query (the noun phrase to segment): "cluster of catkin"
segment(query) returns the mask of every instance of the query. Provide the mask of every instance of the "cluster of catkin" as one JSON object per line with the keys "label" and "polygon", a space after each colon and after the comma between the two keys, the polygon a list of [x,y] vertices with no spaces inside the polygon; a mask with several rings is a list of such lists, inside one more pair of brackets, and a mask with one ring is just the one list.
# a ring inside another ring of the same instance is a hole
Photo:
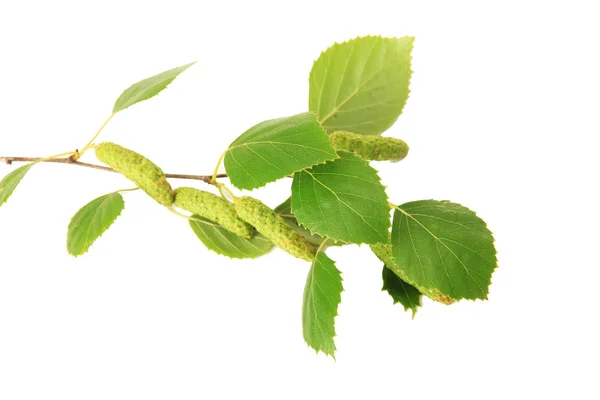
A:
{"label": "cluster of catkin", "polygon": [[[98,159],[126,177],[160,204],[169,207],[174,206],[205,218],[219,225],[236,235],[250,239],[256,230],[281,249],[298,258],[312,262],[316,253],[316,247],[290,226],[288,222],[259,200],[249,196],[235,197],[232,201],[209,192],[189,187],[172,188],[161,168],[145,157],[133,151],[113,143],[105,142],[95,146],[95,154]],[[337,150],[350,151],[367,160],[399,160],[407,156],[408,146],[402,140],[375,136],[366,136],[340,131],[329,135],[333,146]]]}

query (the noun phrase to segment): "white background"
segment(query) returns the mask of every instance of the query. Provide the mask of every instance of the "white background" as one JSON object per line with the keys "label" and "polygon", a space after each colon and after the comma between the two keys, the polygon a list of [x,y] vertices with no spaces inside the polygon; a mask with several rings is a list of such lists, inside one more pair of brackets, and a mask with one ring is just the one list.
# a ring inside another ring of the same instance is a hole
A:
{"label": "white background", "polygon": [[[33,169],[0,211],[0,400],[43,399],[399,398],[450,399],[543,398],[598,399],[599,320],[598,201],[598,146],[600,98],[599,24],[591,1],[411,2],[255,2],[119,2],[7,1],[0,3],[0,156],[41,156],[82,147],[110,113],[114,101],[127,86],[143,78],[190,61],[199,60],[158,97],[125,110],[112,120],[101,137],[139,151],[170,172],[210,174],[219,155],[236,136],[259,121],[307,111],[308,74],[313,62],[330,44],[360,35],[415,36],[412,94],[398,122],[385,134],[405,139],[412,148],[408,158],[397,164],[377,164],[394,203],[427,198],[450,199],[476,210],[495,234],[499,261],[488,300],[444,306],[427,299],[414,320],[381,291],[381,264],[363,245],[327,251],[343,273],[345,291],[336,321],[337,362],[309,349],[303,341],[301,326],[302,291],[309,265],[280,251],[253,261],[234,261],[208,252],[184,222],[138,192],[126,194],[126,209],[111,229],[83,257],[71,258],[65,249],[66,226],[77,209],[96,197],[132,185],[120,175],[62,165],[40,165]],[[287,196],[289,180],[254,192],[272,207]],[[0,164],[1,177],[16,168]],[[173,180],[174,187],[191,183]]]}

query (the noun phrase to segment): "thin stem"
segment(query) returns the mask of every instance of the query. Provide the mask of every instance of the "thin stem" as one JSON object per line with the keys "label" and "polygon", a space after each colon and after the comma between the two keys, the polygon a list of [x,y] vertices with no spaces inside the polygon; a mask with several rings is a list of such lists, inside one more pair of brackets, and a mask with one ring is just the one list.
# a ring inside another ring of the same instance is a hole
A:
{"label": "thin stem", "polygon": [[295,215],[291,214],[277,214],[280,216],[284,218],[296,218]]}
{"label": "thin stem", "polygon": [[[322,251],[323,248],[328,240],[328,238],[325,238],[317,250],[316,255],[318,255],[318,253]],[[316,259],[316,256],[315,257]]]}
{"label": "thin stem", "polygon": [[135,187],[137,188],[133,188],[117,190],[115,193],[120,193],[127,192],[136,191],[140,189],[139,187]]}
{"label": "thin stem", "polygon": [[185,219],[188,220],[192,219],[191,217],[179,212],[180,211],[175,210],[173,206],[167,207],[167,209],[172,213],[177,216]]}
{"label": "thin stem", "polygon": [[[229,188],[225,185],[221,183],[215,182],[217,183],[213,183],[218,189],[222,197],[226,198],[228,200],[235,201],[237,198]],[[228,199],[226,195],[224,194],[224,190],[231,198],[232,199]]]}
{"label": "thin stem", "polygon": [[63,152],[65,153],[61,153],[46,157],[42,158],[40,158],[34,162],[37,163],[35,164],[42,162],[46,162],[51,159],[54,159],[67,156],[71,156],[76,153],[74,152]]}
{"label": "thin stem", "polygon": [[83,149],[74,155],[74,160],[76,160],[84,154],[87,150],[91,148],[93,143],[100,134],[105,127],[114,116],[116,114],[112,113],[108,118],[102,125],[100,128],[89,142],[85,145]]}
{"label": "thin stem", "polygon": [[203,223],[207,223],[207,221],[204,221],[197,218],[195,218],[192,216],[188,216],[178,211],[172,206],[171,207],[167,207],[168,210],[175,215],[181,218],[185,219],[189,221],[197,221]]}
{"label": "thin stem", "polygon": [[[117,172],[108,167],[77,161],[70,157],[64,157],[66,156],[70,156],[74,154],[74,152],[70,152],[44,158],[40,157],[0,157],[0,163],[12,164],[14,162],[32,162],[39,163],[44,162],[55,163],[59,163],[83,167],[95,169],[110,172]],[[195,175],[181,174],[167,173],[164,175],[168,178],[176,179],[199,180],[210,184],[212,180],[211,175]],[[218,174],[216,178],[227,178],[227,174]]]}
{"label": "thin stem", "polygon": [[226,153],[226,152],[227,151],[223,152],[219,158],[216,166],[213,173],[212,178],[210,183],[213,184],[215,184],[218,176],[218,170],[223,159]]}

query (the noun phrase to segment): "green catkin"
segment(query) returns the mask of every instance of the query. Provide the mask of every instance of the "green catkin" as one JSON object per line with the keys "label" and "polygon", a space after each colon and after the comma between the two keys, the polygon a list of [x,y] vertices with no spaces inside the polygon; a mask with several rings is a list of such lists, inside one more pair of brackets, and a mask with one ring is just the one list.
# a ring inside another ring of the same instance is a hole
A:
{"label": "green catkin", "polygon": [[401,160],[407,156],[409,148],[405,142],[399,139],[387,137],[362,135],[343,131],[336,131],[329,136],[333,147],[337,150],[343,150],[352,152],[365,160],[384,161],[397,161]]}
{"label": "green catkin", "polygon": [[253,227],[241,219],[238,215],[233,204],[224,198],[208,192],[188,187],[180,187],[175,190],[174,205],[180,208],[210,220],[218,224],[233,233],[246,238],[251,238],[253,233]]}
{"label": "green catkin", "polygon": [[162,170],[152,162],[143,156],[133,151],[113,143],[107,142],[95,146],[95,152],[97,159],[106,164],[132,181],[140,188],[159,203],[165,206],[170,207],[173,203],[174,193]]}
{"label": "green catkin", "polygon": [[257,231],[283,250],[296,257],[307,261],[312,262],[316,254],[316,249],[312,244],[291,227],[282,217],[278,215],[271,209],[260,201],[251,197],[246,196],[235,199],[235,209],[240,217],[245,221],[256,228]]}
{"label": "green catkin", "polygon": [[403,280],[408,283],[411,284],[424,294],[433,300],[448,305],[454,303],[454,301],[451,297],[444,295],[435,289],[424,289],[415,285],[408,280],[397,267],[392,253],[392,244],[386,243],[371,244],[370,247],[374,254],[389,268]]}

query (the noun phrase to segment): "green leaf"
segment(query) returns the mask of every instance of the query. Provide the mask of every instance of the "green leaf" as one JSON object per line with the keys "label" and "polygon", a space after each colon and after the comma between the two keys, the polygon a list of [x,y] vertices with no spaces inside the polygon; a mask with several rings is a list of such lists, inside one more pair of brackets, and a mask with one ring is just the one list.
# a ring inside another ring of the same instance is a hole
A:
{"label": "green leaf", "polygon": [[365,161],[350,153],[338,152],[341,158],[295,173],[292,185],[292,210],[298,221],[312,232],[332,239],[349,243],[372,243],[387,242],[390,223],[390,211],[385,190],[376,171]]}
{"label": "green leaf", "polygon": [[115,103],[113,110],[113,114],[123,110],[137,103],[153,97],[166,88],[176,77],[195,63],[195,62],[168,70],[138,82],[132,85],[122,93]]}
{"label": "green leaf", "polygon": [[230,145],[225,154],[224,162],[227,173],[233,185],[241,189],[254,189],[308,167],[329,160],[335,159],[337,155],[321,126],[312,113],[304,113],[289,117],[265,121],[254,126],[241,135]]}
{"label": "green leaf", "polygon": [[321,351],[335,358],[334,354],[336,349],[334,341],[335,333],[334,321],[341,298],[341,294],[343,290],[341,274],[334,262],[322,252],[318,252],[309,272],[304,292],[302,320],[303,324],[303,335],[307,344],[317,351]]}
{"label": "green leaf", "polygon": [[79,210],[73,217],[68,227],[67,242],[68,253],[74,256],[79,256],[87,252],[89,248],[113,223],[121,213],[124,208],[124,201],[122,196],[119,192],[114,192],[98,198],[92,201]]}
{"label": "green leaf", "polygon": [[[307,229],[301,226],[298,222],[296,218],[291,211],[291,196],[273,210],[279,215],[297,232],[305,238],[311,243],[319,247],[326,239],[321,236],[312,233]],[[340,246],[344,244],[344,243],[328,239],[323,248],[334,246]]]}
{"label": "green leaf", "polygon": [[418,289],[402,280],[390,269],[384,265],[382,273],[383,285],[382,290],[386,290],[393,299],[394,304],[399,303],[403,306],[405,311],[412,310],[412,317],[414,318],[417,308],[421,306],[421,294]]}
{"label": "green leaf", "polygon": [[395,122],[401,113],[408,97],[411,74],[411,54],[414,38],[409,36],[398,38],[387,38],[369,36],[357,38],[340,44],[335,44],[324,52],[315,62],[310,73],[309,110],[316,113],[325,130],[329,133],[340,130],[369,135],[381,134]]}
{"label": "green leaf", "polygon": [[255,258],[261,256],[270,252],[273,247],[272,243],[262,235],[255,233],[253,237],[249,239],[244,238],[231,232],[220,225],[216,224],[209,220],[198,215],[192,215],[189,224],[196,235],[207,248],[218,254],[233,258],[243,259],[244,258]]}
{"label": "green leaf", "polygon": [[493,236],[484,222],[472,211],[458,204],[447,201],[423,200],[406,203],[397,207],[394,216],[392,234],[393,256],[400,271],[395,271],[398,276],[406,276],[406,280],[415,286],[423,293],[433,298],[446,296],[450,299],[487,299],[492,274],[497,265],[496,253]]}
{"label": "green leaf", "polygon": [[16,169],[4,177],[0,182],[0,207],[6,202],[25,175],[34,164],[35,163],[31,163],[20,167]]}

